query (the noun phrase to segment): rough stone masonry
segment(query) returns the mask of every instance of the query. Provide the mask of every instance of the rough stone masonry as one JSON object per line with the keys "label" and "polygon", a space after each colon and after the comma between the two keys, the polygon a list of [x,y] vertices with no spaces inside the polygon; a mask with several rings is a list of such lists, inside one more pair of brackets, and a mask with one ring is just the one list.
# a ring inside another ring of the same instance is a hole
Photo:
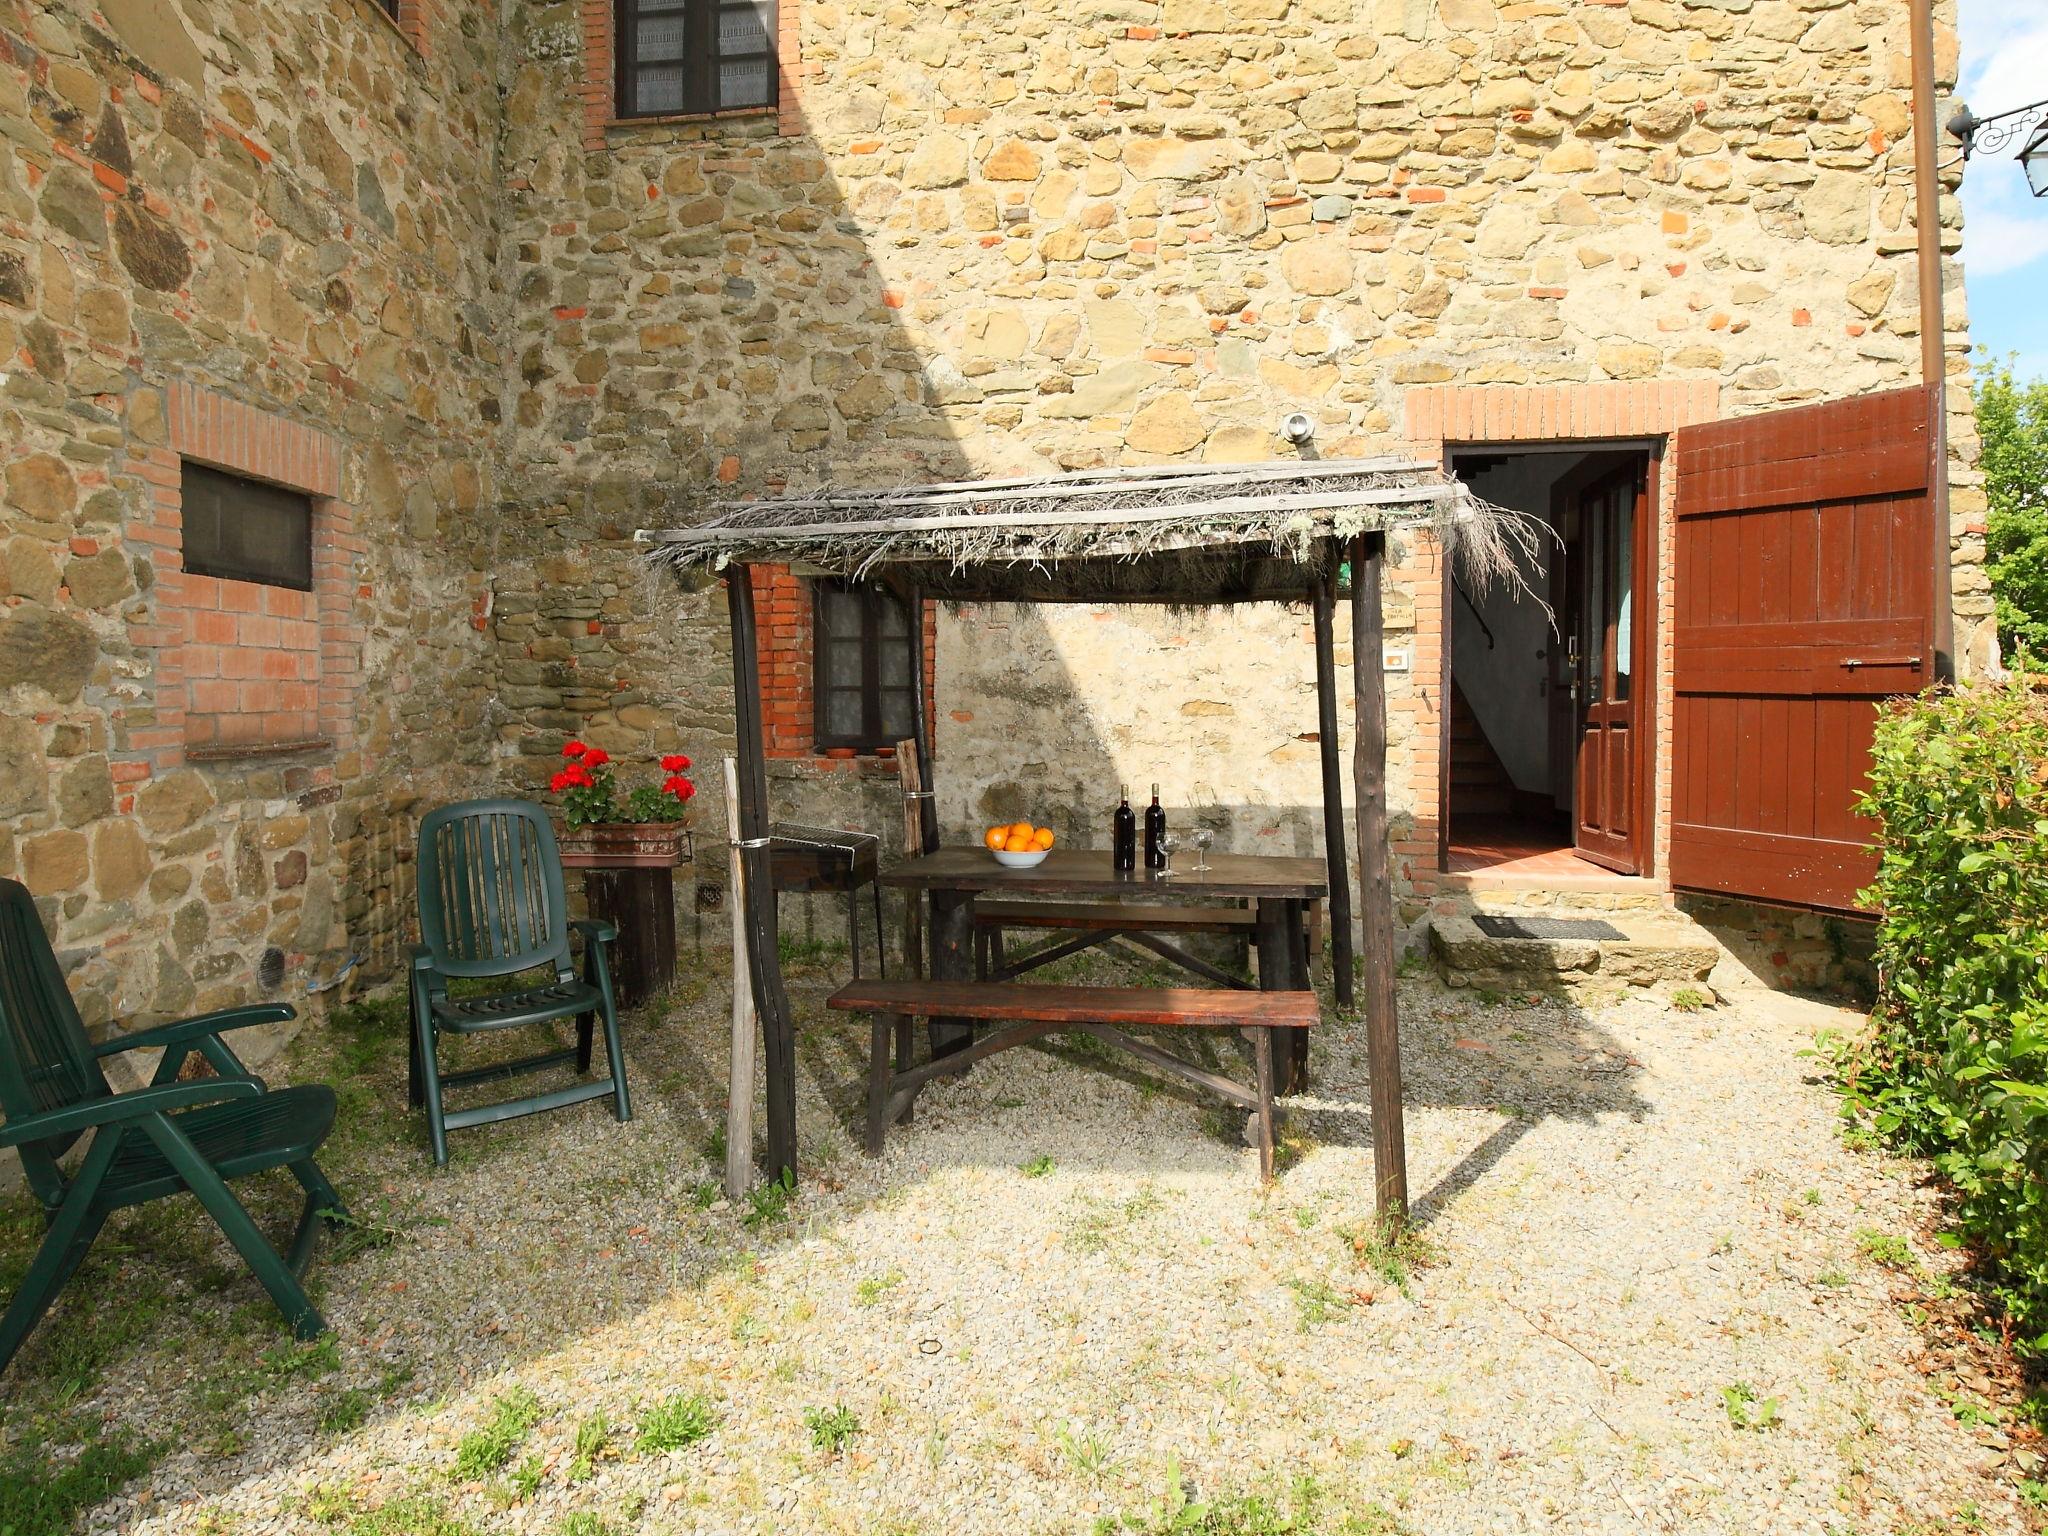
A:
{"label": "rough stone masonry", "polygon": [[[680,747],[709,762],[731,737],[722,598],[653,582],[634,561],[633,529],[677,520],[705,493],[1129,462],[1265,458],[1283,409],[1312,411],[1325,454],[1412,447],[1409,390],[1430,386],[1694,386],[1724,415],[1913,382],[1917,362],[1904,0],[1084,0],[786,0],[781,112],[610,125],[606,0],[405,0],[396,23],[369,0],[0,0],[0,425],[7,445],[0,553],[0,869],[35,889],[93,1021],[301,992],[352,956],[387,971],[411,917],[408,842],[419,805],[499,785],[531,790],[572,731],[627,756]],[[1126,759],[1195,750],[1284,806],[1315,802],[1298,692],[1273,710],[1239,709],[1227,668],[1236,655],[1290,674],[1308,665],[1301,616],[1274,613],[1221,640],[1173,617],[941,615],[939,728],[952,818],[1019,801],[1076,802],[1073,762],[1016,749],[1015,721],[962,702],[989,682],[1028,684],[1033,711],[1098,744],[1131,729],[1084,696],[1105,654],[1187,657],[1180,697],[1204,707],[1123,748]],[[284,751],[194,755],[186,724],[245,632],[199,616],[178,562],[174,484],[198,434],[253,466],[273,429],[335,456],[318,685],[334,730]],[[1959,269],[1948,269],[1958,648],[1980,661],[1990,643]],[[885,764],[782,763],[782,805],[895,827]],[[1396,680],[1395,783],[1413,806],[1428,701]],[[1426,671],[1433,554],[1418,548],[1393,604]],[[1953,3],[1941,0],[1941,78],[1954,79]],[[1959,214],[1945,196],[1943,245],[1959,248]]]}

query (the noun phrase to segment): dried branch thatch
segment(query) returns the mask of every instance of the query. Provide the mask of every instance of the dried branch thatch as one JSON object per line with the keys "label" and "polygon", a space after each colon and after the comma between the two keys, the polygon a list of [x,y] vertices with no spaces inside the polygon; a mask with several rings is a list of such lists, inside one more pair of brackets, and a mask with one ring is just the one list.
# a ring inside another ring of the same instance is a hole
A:
{"label": "dried branch thatch", "polygon": [[718,570],[731,563],[783,562],[859,580],[891,566],[952,573],[1053,573],[1111,593],[1145,585],[1135,566],[1172,571],[1173,588],[1191,590],[1254,557],[1266,563],[1305,566],[1298,579],[1310,581],[1331,542],[1367,532],[1429,527],[1453,551],[1473,584],[1513,579],[1541,530],[1520,515],[1482,502],[1435,464],[1387,458],[1246,465],[1125,467],[1035,477],[868,490],[821,489],[763,500],[720,502],[695,526],[639,533],[656,563]]}

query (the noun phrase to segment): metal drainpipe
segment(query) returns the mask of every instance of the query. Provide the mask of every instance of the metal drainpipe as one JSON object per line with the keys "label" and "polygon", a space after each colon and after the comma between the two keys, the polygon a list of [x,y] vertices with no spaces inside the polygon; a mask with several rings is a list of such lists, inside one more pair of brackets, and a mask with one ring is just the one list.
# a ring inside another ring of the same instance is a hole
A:
{"label": "metal drainpipe", "polygon": [[1930,495],[1934,538],[1933,627],[1934,676],[1937,683],[1954,682],[1953,554],[1950,523],[1946,393],[1945,324],[1943,298],[1934,59],[1933,0],[1910,0],[1913,83],[1912,120],[1922,376],[1932,395],[1930,430]]}

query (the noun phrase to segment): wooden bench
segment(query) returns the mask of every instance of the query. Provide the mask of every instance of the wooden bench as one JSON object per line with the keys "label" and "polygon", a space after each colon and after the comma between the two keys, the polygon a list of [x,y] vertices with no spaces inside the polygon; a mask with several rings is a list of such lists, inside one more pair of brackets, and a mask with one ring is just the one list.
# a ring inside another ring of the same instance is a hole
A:
{"label": "wooden bench", "polygon": [[[1247,906],[1185,906],[1107,902],[1049,902],[981,899],[974,906],[976,976],[983,980],[1007,980],[1086,949],[1125,940],[1218,985],[1247,990],[1251,985],[1159,936],[1167,934],[1216,934],[1255,938],[1257,911]],[[1079,930],[1078,936],[1058,940],[1011,960],[1005,954],[1004,935],[1011,928],[1055,932]],[[1312,969],[1322,949],[1321,902],[1312,902],[1306,914],[1308,956]]]}
{"label": "wooden bench", "polygon": [[[1059,1031],[1082,1033],[1121,1049],[1163,1071],[1256,1113],[1261,1178],[1270,1181],[1273,1173],[1274,1029],[1306,1029],[1320,1022],[1319,1002],[1313,992],[1109,987],[876,980],[850,983],[828,998],[828,1008],[872,1015],[865,1150],[879,1156],[886,1126],[903,1119],[928,1081],[962,1072],[980,1059]],[[1130,1026],[1238,1028],[1251,1039],[1257,1084],[1251,1090],[1122,1032]],[[911,1020],[935,1016],[1005,1021],[1010,1025],[923,1065],[911,1066]]]}

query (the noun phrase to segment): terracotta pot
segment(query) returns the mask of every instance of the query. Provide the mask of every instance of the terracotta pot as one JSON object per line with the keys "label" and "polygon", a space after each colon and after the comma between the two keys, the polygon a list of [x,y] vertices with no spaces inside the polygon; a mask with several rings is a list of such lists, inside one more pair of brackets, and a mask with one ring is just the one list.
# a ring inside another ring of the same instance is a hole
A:
{"label": "terracotta pot", "polygon": [[580,869],[667,868],[679,863],[689,842],[688,822],[679,820],[662,822],[606,823],[575,828],[557,827],[557,840],[563,867]]}
{"label": "terracotta pot", "polygon": [[825,749],[823,754],[827,759],[841,761],[854,759],[858,755],[856,749],[851,747],[833,747]]}

